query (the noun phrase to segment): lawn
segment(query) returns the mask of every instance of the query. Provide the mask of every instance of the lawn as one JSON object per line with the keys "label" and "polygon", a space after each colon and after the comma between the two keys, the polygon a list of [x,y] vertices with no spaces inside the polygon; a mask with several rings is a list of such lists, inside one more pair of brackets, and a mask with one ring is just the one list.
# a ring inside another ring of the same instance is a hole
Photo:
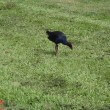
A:
{"label": "lawn", "polygon": [[[4,105],[0,105],[5,110],[110,110],[110,0],[9,0],[0,0],[0,100],[2,100],[6,103]],[[69,41],[72,42],[73,46],[74,47],[72,51],[67,47],[63,45],[59,45],[59,54],[55,56],[54,44],[48,40],[45,31],[45,29],[57,30],[62,31],[67,35]]]}

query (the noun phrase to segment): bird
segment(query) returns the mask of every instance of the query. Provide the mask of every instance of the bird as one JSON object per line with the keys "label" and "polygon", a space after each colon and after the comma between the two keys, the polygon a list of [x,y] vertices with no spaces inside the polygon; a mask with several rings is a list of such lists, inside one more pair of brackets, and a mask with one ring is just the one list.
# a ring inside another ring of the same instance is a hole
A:
{"label": "bird", "polygon": [[66,36],[63,32],[59,31],[52,31],[46,30],[46,34],[48,35],[48,39],[51,41],[55,43],[55,55],[57,55],[58,51],[58,44],[60,44],[60,43],[67,46],[72,50],[73,48],[72,43],[67,41],[67,37]]}

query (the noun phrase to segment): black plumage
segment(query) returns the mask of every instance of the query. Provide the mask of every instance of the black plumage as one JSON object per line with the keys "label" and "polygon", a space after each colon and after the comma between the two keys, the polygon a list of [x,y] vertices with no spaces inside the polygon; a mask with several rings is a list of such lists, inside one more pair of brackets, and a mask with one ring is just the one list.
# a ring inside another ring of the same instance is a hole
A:
{"label": "black plumage", "polygon": [[52,31],[54,32],[50,31],[47,30],[46,32],[48,36],[48,39],[56,44],[55,45],[56,56],[58,52],[58,44],[61,43],[64,45],[68,46],[70,49],[74,49],[73,48],[71,43],[67,41],[66,35],[62,32],[58,31]]}

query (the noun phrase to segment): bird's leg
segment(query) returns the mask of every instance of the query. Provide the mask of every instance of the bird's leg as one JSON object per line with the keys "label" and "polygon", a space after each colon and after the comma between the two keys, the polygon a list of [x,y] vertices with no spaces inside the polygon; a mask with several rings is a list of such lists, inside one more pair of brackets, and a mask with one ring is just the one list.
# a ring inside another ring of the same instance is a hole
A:
{"label": "bird's leg", "polygon": [[58,44],[56,44],[55,47],[55,55],[57,55],[58,51]]}

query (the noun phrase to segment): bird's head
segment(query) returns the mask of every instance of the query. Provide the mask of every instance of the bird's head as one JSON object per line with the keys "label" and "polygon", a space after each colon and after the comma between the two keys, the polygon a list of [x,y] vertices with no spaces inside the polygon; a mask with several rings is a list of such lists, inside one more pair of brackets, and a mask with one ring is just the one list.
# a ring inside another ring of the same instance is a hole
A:
{"label": "bird's head", "polygon": [[71,50],[72,49],[73,49],[72,43],[70,42],[68,42],[67,44]]}
{"label": "bird's head", "polygon": [[49,35],[50,31],[47,29],[45,29],[47,35]]}
{"label": "bird's head", "polygon": [[49,35],[50,31],[46,31],[46,34]]}

